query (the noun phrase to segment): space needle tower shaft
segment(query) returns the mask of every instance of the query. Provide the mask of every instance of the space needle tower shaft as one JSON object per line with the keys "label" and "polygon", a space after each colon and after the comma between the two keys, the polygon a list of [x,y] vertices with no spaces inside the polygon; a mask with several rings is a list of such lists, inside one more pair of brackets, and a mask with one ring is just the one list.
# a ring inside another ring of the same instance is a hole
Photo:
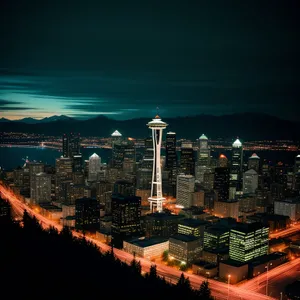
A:
{"label": "space needle tower shaft", "polygon": [[162,121],[158,115],[146,125],[152,130],[153,150],[153,168],[152,172],[151,193],[148,199],[150,203],[150,210],[152,213],[156,207],[157,212],[162,212],[163,201],[166,199],[163,196],[162,189],[162,185],[161,162],[161,151],[162,135],[162,131],[169,125]]}

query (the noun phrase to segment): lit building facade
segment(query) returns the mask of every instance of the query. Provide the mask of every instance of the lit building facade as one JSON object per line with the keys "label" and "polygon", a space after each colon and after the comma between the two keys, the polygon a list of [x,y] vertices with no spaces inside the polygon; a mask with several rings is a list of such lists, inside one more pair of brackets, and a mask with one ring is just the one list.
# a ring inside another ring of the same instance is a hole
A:
{"label": "lit building facade", "polygon": [[203,182],[204,178],[204,173],[206,172],[210,165],[210,148],[208,144],[208,139],[206,135],[202,134],[199,139],[198,142],[198,151],[196,168],[196,172],[195,176],[196,178],[199,182]]}
{"label": "lit building facade", "polygon": [[229,243],[229,253],[230,259],[241,262],[246,262],[258,257],[268,254],[269,250],[269,227],[265,226],[260,223],[253,223],[249,224],[241,223],[237,223],[236,227],[230,230]]}
{"label": "lit building facade", "polygon": [[250,169],[245,172],[244,171],[243,180],[243,193],[246,194],[255,194],[256,190],[258,187],[258,174],[254,169]]}
{"label": "lit building facade", "polygon": [[195,188],[195,177],[192,175],[183,175],[181,174],[177,176],[177,190],[176,194],[177,196],[176,203],[181,206],[186,207],[186,208],[191,206],[192,204],[193,199],[193,195]]}
{"label": "lit building facade", "polygon": [[157,258],[160,258],[164,252],[169,250],[169,240],[165,238],[157,237],[153,238],[141,238],[125,241],[123,243],[123,249],[124,251],[136,256],[139,257],[145,258],[149,260]]}
{"label": "lit building facade", "polygon": [[92,198],[83,198],[79,199],[76,199],[75,204],[75,227],[76,229],[85,230],[98,230],[100,226],[100,208],[99,204],[97,200]]}
{"label": "lit building facade", "polygon": [[252,169],[256,171],[258,173],[260,173],[260,157],[255,153],[254,152],[250,158],[249,156],[248,163],[248,170]]}
{"label": "lit building facade", "polygon": [[234,199],[236,192],[241,191],[242,189],[242,177],[243,157],[243,148],[242,144],[238,138],[232,145],[232,154],[230,172],[230,184],[229,197],[230,199]]}
{"label": "lit building facade", "polygon": [[177,162],[176,141],[176,133],[174,132],[168,132],[166,136],[166,161],[165,168],[168,172],[169,170],[168,179],[168,195],[174,197],[176,197],[176,192],[177,172]]}
{"label": "lit building facade", "polygon": [[81,154],[80,153],[80,134],[78,133],[72,133],[68,134],[64,134],[62,138],[62,145],[63,157],[68,157],[73,158],[73,156]]}
{"label": "lit building facade", "polygon": [[31,185],[30,183],[31,193],[31,199],[33,204],[37,204],[51,202],[51,175],[42,172],[40,173],[34,174],[31,179]]}
{"label": "lit building facade", "polygon": [[112,229],[112,242],[114,247],[119,248],[123,248],[123,241],[130,238],[138,236],[141,232],[141,224],[140,220],[141,214],[141,198],[134,196],[125,196],[118,194],[112,194],[111,202],[112,222],[111,231]]}
{"label": "lit building facade", "polygon": [[101,158],[95,153],[89,157],[89,163],[88,176],[88,180],[91,181],[96,181],[97,179],[97,174],[100,172],[101,168]]}
{"label": "lit building facade", "polygon": [[300,198],[298,197],[296,198],[292,198],[286,199],[279,201],[274,201],[274,213],[276,214],[290,217],[291,221],[296,221],[300,220]]}
{"label": "lit building facade", "polygon": [[214,189],[218,194],[218,200],[221,201],[227,201],[229,198],[229,180],[230,176],[229,173],[229,169],[225,167],[217,167],[219,168],[215,168],[214,177]]}
{"label": "lit building facade", "polygon": [[195,176],[195,160],[193,147],[191,142],[183,142],[181,146],[180,157],[180,172],[186,175],[191,175]]}
{"label": "lit building facade", "polygon": [[169,243],[169,257],[170,259],[174,259],[178,261],[182,264],[190,265],[192,263],[197,260],[199,260],[201,254],[202,248],[200,239],[196,237],[190,235],[186,235],[178,234],[171,237],[170,236]]}

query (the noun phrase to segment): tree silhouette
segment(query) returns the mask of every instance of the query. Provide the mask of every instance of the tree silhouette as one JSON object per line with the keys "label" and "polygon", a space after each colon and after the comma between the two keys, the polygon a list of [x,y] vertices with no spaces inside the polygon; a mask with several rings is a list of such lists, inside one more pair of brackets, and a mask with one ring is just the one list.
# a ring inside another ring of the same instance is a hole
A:
{"label": "tree silhouette", "polygon": [[156,280],[158,276],[157,274],[157,270],[156,265],[151,265],[149,273],[149,279],[154,280],[155,278]]}
{"label": "tree silhouette", "polygon": [[210,300],[213,299],[211,295],[211,291],[209,287],[209,282],[207,280],[202,282],[199,289],[199,293],[198,293],[201,298],[202,299],[206,300]]}
{"label": "tree silhouette", "polygon": [[191,290],[191,286],[189,278],[185,278],[184,274],[182,272],[181,275],[176,285],[176,286],[182,290]]}
{"label": "tree silhouette", "polygon": [[132,260],[130,265],[132,269],[132,273],[135,275],[141,275],[141,265],[139,260],[138,262],[135,258],[135,255],[133,259],[134,260]]}

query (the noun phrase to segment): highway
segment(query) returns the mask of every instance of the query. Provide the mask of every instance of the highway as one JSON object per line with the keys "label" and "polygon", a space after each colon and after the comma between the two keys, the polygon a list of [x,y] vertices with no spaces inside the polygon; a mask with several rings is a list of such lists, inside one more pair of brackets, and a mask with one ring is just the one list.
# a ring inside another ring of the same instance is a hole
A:
{"label": "highway", "polygon": [[293,282],[298,279],[300,279],[300,257],[290,261],[273,269],[272,269],[267,272],[263,273],[256,277],[243,283],[242,287],[248,290],[264,293],[276,297],[278,300],[280,297],[280,293],[283,292],[286,285]]}
{"label": "highway", "polygon": [[[276,299],[257,292],[255,290],[251,284],[250,288],[243,286],[235,286],[225,283],[209,279],[210,287],[215,300],[222,300],[226,299],[235,300],[265,300]],[[19,200],[17,196],[10,190],[0,183],[0,195],[9,201],[15,213],[21,217],[22,217],[25,209],[32,215],[34,215],[40,223],[42,227],[46,229],[50,226],[54,227],[58,230],[62,230],[62,225],[48,219],[41,215],[33,209],[32,209],[26,204]],[[174,268],[172,268],[163,264],[156,264],[158,274],[164,277],[169,282],[176,283],[182,272]],[[188,273],[184,273],[189,279],[193,288],[198,289],[203,280],[206,280],[206,278],[196,275]],[[134,257],[128,253],[118,249],[114,249],[115,256],[120,259],[120,260],[129,264]],[[111,249],[111,247],[93,238],[86,236],[86,239],[96,244],[100,249],[100,251],[105,252]],[[151,261],[141,258],[136,259],[140,261],[143,272],[148,272],[152,263]],[[76,237],[83,237],[83,235],[73,230],[73,235]]]}
{"label": "highway", "polygon": [[291,227],[281,231],[270,234],[270,239],[272,239],[283,238],[289,236],[298,232],[300,232],[300,224],[292,224]]}

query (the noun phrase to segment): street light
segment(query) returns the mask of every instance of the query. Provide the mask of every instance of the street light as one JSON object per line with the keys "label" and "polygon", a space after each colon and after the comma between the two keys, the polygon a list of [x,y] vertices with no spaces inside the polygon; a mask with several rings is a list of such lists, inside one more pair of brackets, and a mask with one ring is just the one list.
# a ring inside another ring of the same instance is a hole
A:
{"label": "street light", "polygon": [[280,300],[284,299],[281,297],[283,297],[283,293],[281,291],[280,294]]}
{"label": "street light", "polygon": [[[268,274],[269,266],[269,261],[266,266],[267,271],[266,276],[266,294],[268,297]],[[272,263],[270,263],[271,267],[272,265]]]}
{"label": "street light", "polygon": [[229,291],[230,283],[230,279],[231,275],[229,273],[228,278],[228,294],[227,299],[229,300]]}

